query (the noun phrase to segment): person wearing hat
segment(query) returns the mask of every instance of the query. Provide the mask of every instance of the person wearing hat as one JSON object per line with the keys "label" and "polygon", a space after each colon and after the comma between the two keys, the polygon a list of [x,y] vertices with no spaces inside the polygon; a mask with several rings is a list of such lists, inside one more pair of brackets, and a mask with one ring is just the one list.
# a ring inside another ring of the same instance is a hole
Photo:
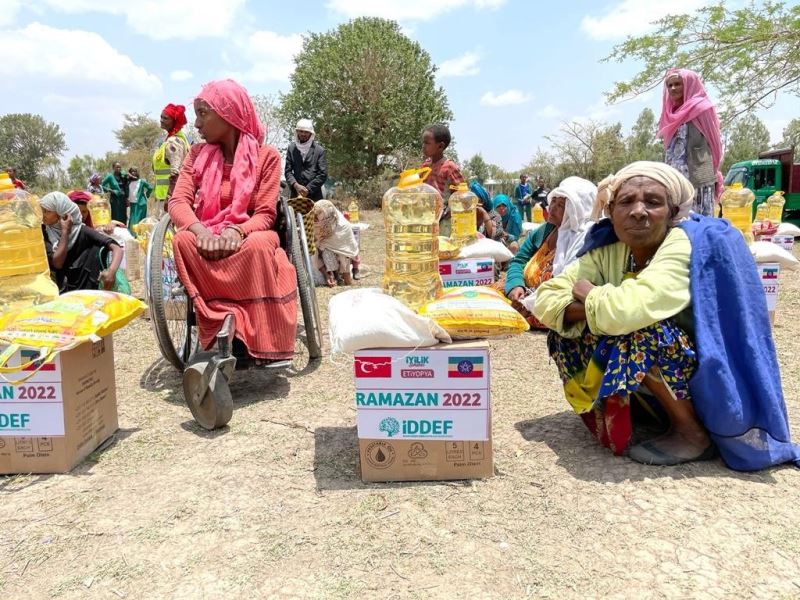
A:
{"label": "person wearing hat", "polygon": [[327,178],[327,166],[325,150],[315,139],[315,133],[311,119],[300,119],[295,128],[295,136],[287,151],[285,166],[285,179],[291,190],[292,195],[305,197],[315,201],[323,199],[322,187]]}
{"label": "person wearing hat", "polygon": [[164,214],[165,205],[171,196],[180,173],[183,162],[190,150],[190,145],[183,131],[183,127],[188,123],[185,114],[185,106],[170,103],[165,106],[160,116],[160,127],[166,131],[166,137],[153,156],[152,162],[155,184],[152,196],[147,199],[147,214],[152,217],[159,218]]}

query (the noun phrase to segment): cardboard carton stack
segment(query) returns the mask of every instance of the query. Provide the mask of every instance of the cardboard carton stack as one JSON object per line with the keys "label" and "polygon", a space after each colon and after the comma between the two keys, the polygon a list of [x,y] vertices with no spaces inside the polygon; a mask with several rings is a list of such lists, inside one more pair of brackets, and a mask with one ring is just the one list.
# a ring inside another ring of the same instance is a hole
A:
{"label": "cardboard carton stack", "polygon": [[417,349],[373,349],[358,351],[355,356],[355,388],[361,476],[364,481],[447,480],[491,477],[493,473],[491,434],[490,371],[488,346],[487,342],[464,342]]}

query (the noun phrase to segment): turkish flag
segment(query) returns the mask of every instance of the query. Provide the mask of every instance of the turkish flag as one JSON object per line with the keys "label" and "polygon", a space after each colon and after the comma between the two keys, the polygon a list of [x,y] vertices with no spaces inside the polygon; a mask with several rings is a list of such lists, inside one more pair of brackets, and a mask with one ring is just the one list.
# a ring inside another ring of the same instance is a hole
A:
{"label": "turkish flag", "polygon": [[379,357],[355,357],[355,378],[390,378],[392,375],[392,359],[388,356],[383,356]]}

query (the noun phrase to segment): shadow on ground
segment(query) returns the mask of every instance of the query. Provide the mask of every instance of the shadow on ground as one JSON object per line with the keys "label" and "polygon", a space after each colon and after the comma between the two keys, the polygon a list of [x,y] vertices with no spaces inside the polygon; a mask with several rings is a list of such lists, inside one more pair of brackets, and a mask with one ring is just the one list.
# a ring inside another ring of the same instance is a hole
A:
{"label": "shadow on ground", "polygon": [[570,410],[534,419],[519,422],[514,425],[526,441],[545,443],[557,456],[556,464],[578,479],[603,483],[618,483],[662,478],[679,479],[698,477],[724,477],[761,483],[776,483],[769,471],[746,473],[729,470],[720,458],[710,461],[689,463],[673,467],[642,466],[626,457],[616,457],[594,439],[577,416]]}

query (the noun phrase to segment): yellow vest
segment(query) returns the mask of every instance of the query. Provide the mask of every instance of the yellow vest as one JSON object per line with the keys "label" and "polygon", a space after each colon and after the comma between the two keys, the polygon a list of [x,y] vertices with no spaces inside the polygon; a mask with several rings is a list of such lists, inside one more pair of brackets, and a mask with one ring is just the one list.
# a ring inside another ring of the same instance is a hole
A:
{"label": "yellow vest", "polygon": [[[165,152],[167,143],[170,138],[167,138],[161,145],[155,153],[153,157],[152,163],[155,182],[154,193],[155,200],[164,201],[167,199],[169,188],[169,182],[171,170],[170,164],[166,160]],[[181,131],[174,136],[182,139],[187,146],[189,145],[183,132]]]}

